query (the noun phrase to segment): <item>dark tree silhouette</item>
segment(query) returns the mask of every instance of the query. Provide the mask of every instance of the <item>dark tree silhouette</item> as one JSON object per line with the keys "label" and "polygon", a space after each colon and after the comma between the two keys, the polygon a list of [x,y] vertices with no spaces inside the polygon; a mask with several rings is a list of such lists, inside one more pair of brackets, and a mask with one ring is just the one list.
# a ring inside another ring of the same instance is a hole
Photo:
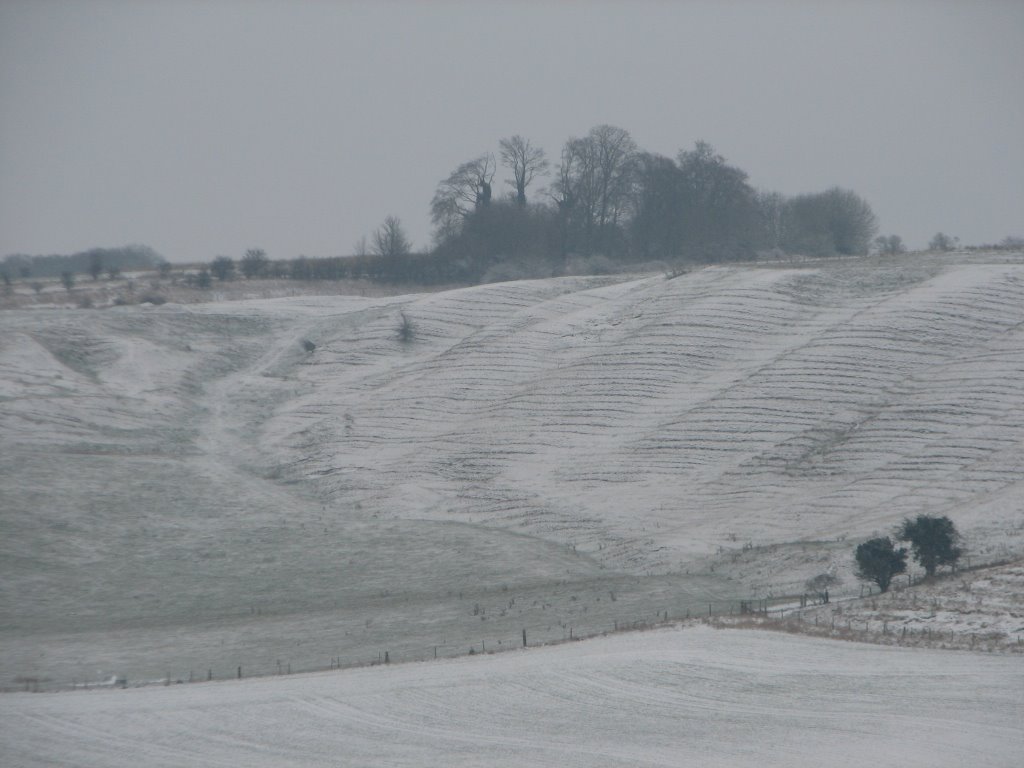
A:
{"label": "dark tree silhouette", "polygon": [[858,567],[857,574],[859,578],[876,583],[882,592],[887,591],[894,576],[906,571],[906,549],[895,549],[893,543],[889,537],[882,537],[869,540],[859,545],[856,550],[855,557]]}
{"label": "dark tree silhouette", "polygon": [[88,271],[94,282],[98,280],[104,269],[103,265],[102,254],[99,252],[93,252],[90,256]]}
{"label": "dark tree silhouette", "polygon": [[408,255],[411,250],[411,244],[406,235],[400,220],[394,216],[388,216],[379,229],[373,234],[373,253],[384,258],[394,258]]}
{"label": "dark tree silhouette", "polygon": [[532,146],[530,141],[517,134],[510,138],[500,140],[500,153],[502,164],[511,169],[513,173],[514,179],[506,182],[516,189],[516,202],[521,206],[525,206],[527,201],[526,194],[526,188],[536,176],[546,174],[549,166],[543,149]]}
{"label": "dark tree silhouette", "polygon": [[234,276],[235,266],[234,262],[230,257],[224,256],[218,256],[211,262],[210,271],[218,280],[223,281],[229,280]]}
{"label": "dark tree silhouette", "polygon": [[955,566],[963,551],[956,545],[959,540],[959,535],[952,521],[947,517],[935,517],[920,515],[913,520],[907,519],[901,524],[897,535],[900,540],[910,542],[915,560],[925,569],[927,576],[934,576],[937,567],[941,565]]}
{"label": "dark tree silhouette", "polygon": [[859,255],[867,253],[877,230],[877,220],[868,203],[851,191],[836,187],[821,193],[800,195],[789,200],[786,204],[783,247],[789,252],[827,256],[836,254],[847,255]]}
{"label": "dark tree silhouette", "polygon": [[241,269],[244,275],[248,279],[264,276],[269,263],[264,249],[254,248],[247,250],[241,261]]}
{"label": "dark tree silhouette", "polygon": [[473,212],[489,205],[491,198],[491,185],[496,169],[495,157],[488,153],[461,164],[444,180],[438,186],[431,204],[431,212],[432,220],[437,229],[439,241],[456,233],[461,226],[462,220]]}

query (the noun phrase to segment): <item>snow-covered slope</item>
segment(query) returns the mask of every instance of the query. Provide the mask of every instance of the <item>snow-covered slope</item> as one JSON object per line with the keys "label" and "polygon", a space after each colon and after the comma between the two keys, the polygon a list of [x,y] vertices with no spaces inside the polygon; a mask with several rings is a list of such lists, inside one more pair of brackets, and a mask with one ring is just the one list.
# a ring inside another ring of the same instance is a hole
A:
{"label": "snow-covered slope", "polygon": [[[976,558],[1024,553],[1024,257],[982,254],[700,269],[678,277],[560,278],[389,298],[329,297],[87,311],[11,311],[0,314],[0,602],[3,680],[28,672],[66,677],[114,671],[144,676],[245,663],[267,671],[281,657],[324,665],[342,650],[411,649],[517,636],[523,625],[558,638],[571,625],[591,629],[730,599],[790,591],[821,571],[850,579],[852,545],[917,512],[952,516]],[[160,654],[153,650],[170,630],[185,638]],[[416,329],[410,342],[398,339],[403,312]]]}
{"label": "snow-covered slope", "polygon": [[621,766],[965,766],[1001,768],[1020,764],[1024,754],[1024,671],[1019,658],[926,650],[908,650],[774,634],[694,628],[622,635],[522,653],[284,678],[52,695],[16,694],[0,697],[0,749],[6,765],[147,766],[576,766],[594,768]]}

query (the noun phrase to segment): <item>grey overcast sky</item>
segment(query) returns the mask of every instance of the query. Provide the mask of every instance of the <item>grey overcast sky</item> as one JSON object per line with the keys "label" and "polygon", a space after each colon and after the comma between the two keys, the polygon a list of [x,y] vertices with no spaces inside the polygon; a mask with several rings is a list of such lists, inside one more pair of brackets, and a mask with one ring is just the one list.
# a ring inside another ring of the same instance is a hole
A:
{"label": "grey overcast sky", "polygon": [[497,147],[499,138],[522,133],[556,160],[564,141],[604,122],[628,129],[642,149],[672,155],[702,138],[749,174],[753,186],[794,194],[843,185],[866,197],[878,215],[883,233],[898,233],[913,247],[921,247],[939,229],[974,244],[1024,234],[1024,1],[838,2],[336,2],[317,0],[0,0],[0,253],[69,253],[97,245],[148,244],[172,261],[208,260],[262,246],[272,258],[347,254],[390,213],[399,216],[418,246],[430,242],[429,202],[437,183],[460,162]]}

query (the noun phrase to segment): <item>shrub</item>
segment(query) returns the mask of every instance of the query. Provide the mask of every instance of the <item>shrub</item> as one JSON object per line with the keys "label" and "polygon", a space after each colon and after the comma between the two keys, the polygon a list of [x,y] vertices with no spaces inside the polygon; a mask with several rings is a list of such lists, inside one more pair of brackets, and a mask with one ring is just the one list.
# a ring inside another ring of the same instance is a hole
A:
{"label": "shrub", "polygon": [[397,331],[397,337],[400,342],[407,344],[413,341],[415,334],[415,326],[404,311],[399,313],[401,319]]}

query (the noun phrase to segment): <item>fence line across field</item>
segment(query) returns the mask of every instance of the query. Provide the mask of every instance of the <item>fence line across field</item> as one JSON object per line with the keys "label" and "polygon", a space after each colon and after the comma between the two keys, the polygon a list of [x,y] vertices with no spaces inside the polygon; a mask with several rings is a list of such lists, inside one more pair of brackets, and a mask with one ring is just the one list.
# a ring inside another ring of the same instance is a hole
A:
{"label": "fence line across field", "polygon": [[[682,620],[748,616],[782,620],[793,619],[799,621],[803,610],[823,605],[848,602],[881,594],[872,585],[861,585],[856,589],[799,593],[746,599],[712,600],[696,603],[681,612],[664,609],[653,610],[643,617],[623,617],[609,625],[599,622],[553,622],[547,626],[525,627],[515,636],[483,636],[471,642],[449,641],[424,646],[397,644],[378,650],[376,655],[338,650],[333,656],[328,648],[323,665],[298,665],[285,658],[276,659],[272,664],[238,663],[178,671],[157,679],[133,680],[116,676],[104,681],[55,680],[31,676],[17,676],[14,687],[6,686],[5,691],[53,691],[213,682],[218,680],[309,673],[401,663],[429,661],[503,652],[530,647],[550,646],[622,632],[649,629]],[[832,618],[829,628],[869,632],[873,624],[881,626],[883,633],[889,632],[885,622],[843,617]],[[981,562],[976,556],[970,565],[956,569],[951,575],[1007,564],[1014,561],[1003,558]],[[890,592],[899,592],[921,582],[923,574],[909,573],[892,584]],[[925,629],[909,631],[911,636],[941,639],[941,631]],[[815,615],[812,622],[818,627],[819,618]]]}

